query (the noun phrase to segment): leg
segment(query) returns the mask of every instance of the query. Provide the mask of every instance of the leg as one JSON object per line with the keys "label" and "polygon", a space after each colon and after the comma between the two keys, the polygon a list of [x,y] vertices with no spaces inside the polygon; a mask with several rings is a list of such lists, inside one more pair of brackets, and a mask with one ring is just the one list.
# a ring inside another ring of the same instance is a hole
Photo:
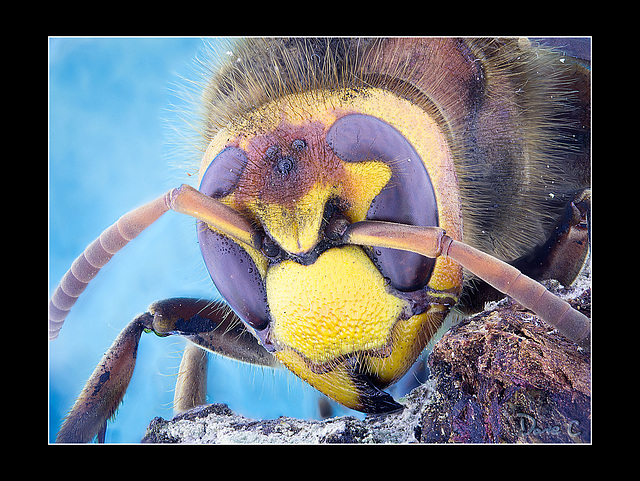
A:
{"label": "leg", "polygon": [[259,238],[248,220],[231,208],[203,194],[187,185],[183,185],[180,189],[173,189],[162,196],[122,216],[118,221],[108,228],[93,242],[85,250],[74,262],[71,267],[64,275],[49,301],[49,337],[52,341],[57,337],[70,310],[88,284],[111,258],[117,252],[170,209],[196,217],[239,241],[259,248]]}
{"label": "leg", "polygon": [[99,433],[102,441],[107,421],[114,413],[126,391],[134,369],[138,345],[140,337],[146,326],[145,313],[134,319],[131,323],[127,325],[104,356],[92,374],[63,423],[58,433],[56,443],[79,443],[90,442]]}
{"label": "leg", "polygon": [[[191,299],[177,298],[157,302],[150,306],[149,311],[136,317],[121,333],[102,359],[83,389],[58,433],[57,442],[90,442],[98,433],[103,440],[107,420],[114,414],[126,391],[134,369],[138,345],[142,332],[153,332],[162,337],[176,334],[181,335],[204,348],[241,361],[270,366],[279,365],[274,357],[262,347],[239,319],[222,303]],[[185,389],[191,389],[190,403],[197,402],[205,398],[200,394],[193,396],[194,392],[201,393],[202,382],[198,382],[195,390],[191,387],[182,388],[180,397],[184,397]]]}
{"label": "leg", "polygon": [[[186,337],[191,341],[185,348],[181,362],[174,395],[174,412],[177,414],[206,403],[207,382],[206,378],[208,364],[207,351],[222,353],[229,357],[245,362],[273,367],[279,367],[277,359],[259,345],[253,335],[247,331],[243,323],[233,312],[226,308],[228,312],[224,319],[225,326],[216,328],[224,331],[225,337],[221,336],[218,331],[205,331]],[[196,307],[198,302],[184,299],[160,301],[150,307],[156,312],[163,311],[165,317],[172,311],[176,302],[183,303],[187,301],[193,302]],[[219,309],[208,304],[207,309]],[[204,312],[210,319],[212,314]]]}
{"label": "leg", "polygon": [[514,266],[531,277],[538,280],[551,279],[556,279],[564,285],[571,285],[582,269],[588,254],[590,245],[590,226],[591,192],[588,188],[576,196],[574,200],[568,204],[564,215],[556,226],[552,235],[546,243],[527,259],[522,259],[515,262]]}
{"label": "leg", "polygon": [[174,396],[174,414],[178,414],[191,409],[196,406],[206,404],[207,380],[208,356],[207,352],[189,341],[185,347],[177,378]]}
{"label": "leg", "polygon": [[247,363],[273,367],[278,367],[279,363],[272,354],[264,348],[235,313],[225,303],[185,298],[174,298],[156,302],[149,307],[149,314],[153,316],[153,331],[159,335],[181,334],[192,342],[202,348]]}

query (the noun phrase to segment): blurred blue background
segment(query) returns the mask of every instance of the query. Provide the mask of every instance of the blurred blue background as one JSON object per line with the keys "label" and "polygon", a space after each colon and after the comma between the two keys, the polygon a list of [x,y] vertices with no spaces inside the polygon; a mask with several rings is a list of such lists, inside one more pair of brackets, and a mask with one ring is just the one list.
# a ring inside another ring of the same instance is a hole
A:
{"label": "blurred blue background", "polygon": [[[170,167],[167,161],[174,135],[166,125],[177,122],[171,106],[178,102],[171,86],[192,74],[192,59],[206,46],[202,39],[193,38],[49,38],[49,288],[51,293],[73,261],[103,230],[128,211],[155,198],[182,183],[195,183],[194,179]],[[54,442],[59,425],[101,357],[124,326],[156,300],[176,296],[219,298],[204,266],[196,240],[194,219],[170,212],[121,250],[101,271],[75,304],[58,338],[49,344],[49,441]],[[288,371],[262,368],[210,355],[208,402],[226,402],[234,411],[252,418],[274,418],[284,415],[307,419],[318,417],[318,393]],[[174,384],[185,340],[176,337],[162,338],[147,334],[141,338],[136,368],[124,401],[107,430],[106,442],[139,442],[154,416],[171,417]],[[220,40],[207,40],[215,48],[223,47]],[[335,414],[356,412],[337,407]]]}

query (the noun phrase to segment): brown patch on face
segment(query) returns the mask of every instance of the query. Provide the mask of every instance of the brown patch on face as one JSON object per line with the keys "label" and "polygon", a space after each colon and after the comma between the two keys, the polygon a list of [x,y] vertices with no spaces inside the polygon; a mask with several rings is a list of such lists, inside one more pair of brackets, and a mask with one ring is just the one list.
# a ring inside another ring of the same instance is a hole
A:
{"label": "brown patch on face", "polygon": [[274,129],[269,132],[249,138],[244,148],[249,161],[234,192],[236,201],[241,204],[257,200],[267,203],[274,203],[290,208],[317,183],[329,183],[331,179],[338,179],[342,177],[342,163],[326,142],[326,132],[329,127],[319,121],[312,121],[296,125],[283,121]]}

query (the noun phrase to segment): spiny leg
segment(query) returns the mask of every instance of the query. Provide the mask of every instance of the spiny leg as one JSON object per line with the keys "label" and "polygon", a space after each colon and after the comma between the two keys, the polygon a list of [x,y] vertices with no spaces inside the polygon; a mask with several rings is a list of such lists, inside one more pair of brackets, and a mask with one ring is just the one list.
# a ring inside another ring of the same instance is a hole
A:
{"label": "spiny leg", "polygon": [[[154,315],[180,328],[182,333],[190,342],[185,346],[176,383],[174,398],[174,413],[179,414],[196,406],[206,404],[208,356],[206,351],[216,352],[244,362],[272,367],[280,367],[276,358],[263,348],[236,315],[227,307],[221,304],[185,298],[178,298],[156,302],[150,308]],[[208,330],[202,319],[210,319],[216,317],[223,319],[214,330]],[[188,316],[189,322],[184,322],[184,316]],[[186,335],[190,331],[195,334]]]}
{"label": "spiny leg", "polygon": [[134,370],[139,340],[143,331],[149,327],[148,323],[149,319],[146,314],[142,314],[129,323],[123,330],[103,357],[85,385],[68,415],[65,419],[58,433],[56,443],[82,443],[89,442],[100,432],[100,440],[104,440],[104,433],[107,421],[114,413],[125,393]]}
{"label": "spiny leg", "polygon": [[271,367],[281,366],[276,358],[260,344],[257,339],[235,313],[224,303],[217,301],[211,301],[186,298],[172,298],[153,303],[149,308],[149,313],[153,315],[153,331],[160,335],[180,334],[201,348],[247,363]]}
{"label": "spiny leg", "polygon": [[[183,298],[175,298],[157,302],[151,305],[148,312],[138,316],[127,325],[104,356],[90,377],[59,431],[56,442],[90,442],[97,434],[104,440],[104,431],[107,421],[115,412],[125,393],[134,370],[138,345],[142,332],[153,332],[162,337],[176,334],[184,336],[205,349],[239,360],[274,367],[278,365],[277,360],[261,346],[255,337],[247,331],[243,323],[222,303]],[[203,388],[196,384],[185,389],[199,391]]]}

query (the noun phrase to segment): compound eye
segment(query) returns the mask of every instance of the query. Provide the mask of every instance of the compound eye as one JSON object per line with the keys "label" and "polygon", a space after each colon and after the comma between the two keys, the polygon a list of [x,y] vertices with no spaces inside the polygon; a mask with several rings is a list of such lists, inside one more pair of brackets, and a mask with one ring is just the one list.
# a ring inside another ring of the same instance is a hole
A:
{"label": "compound eye", "polygon": [[[411,144],[399,131],[389,124],[375,117],[362,114],[350,114],[339,119],[332,125],[327,134],[327,142],[338,157],[347,162],[380,161],[387,163],[392,171],[391,179],[375,199],[368,211],[366,218],[370,220],[378,220],[420,226],[438,226],[438,211],[434,190],[428,173],[420,157]],[[400,291],[413,291],[427,285],[436,260],[410,252],[384,248],[375,249],[373,259],[381,273],[390,280],[391,285]]]}
{"label": "compound eye", "polygon": [[201,182],[199,190],[210,197],[217,198],[223,197],[231,193],[236,186],[244,169],[248,162],[248,158],[243,150],[235,147],[229,147],[220,152],[212,161],[205,172]]}
{"label": "compound eye", "polygon": [[[258,269],[251,257],[241,246],[226,236],[213,231],[204,223],[197,222],[197,232],[200,249],[213,283],[229,305],[244,322],[257,330],[261,330],[267,327],[269,320],[269,315],[264,284]],[[199,190],[205,194],[215,198],[223,197],[233,192],[248,161],[245,152],[238,148],[227,148],[215,157],[205,172]]]}

